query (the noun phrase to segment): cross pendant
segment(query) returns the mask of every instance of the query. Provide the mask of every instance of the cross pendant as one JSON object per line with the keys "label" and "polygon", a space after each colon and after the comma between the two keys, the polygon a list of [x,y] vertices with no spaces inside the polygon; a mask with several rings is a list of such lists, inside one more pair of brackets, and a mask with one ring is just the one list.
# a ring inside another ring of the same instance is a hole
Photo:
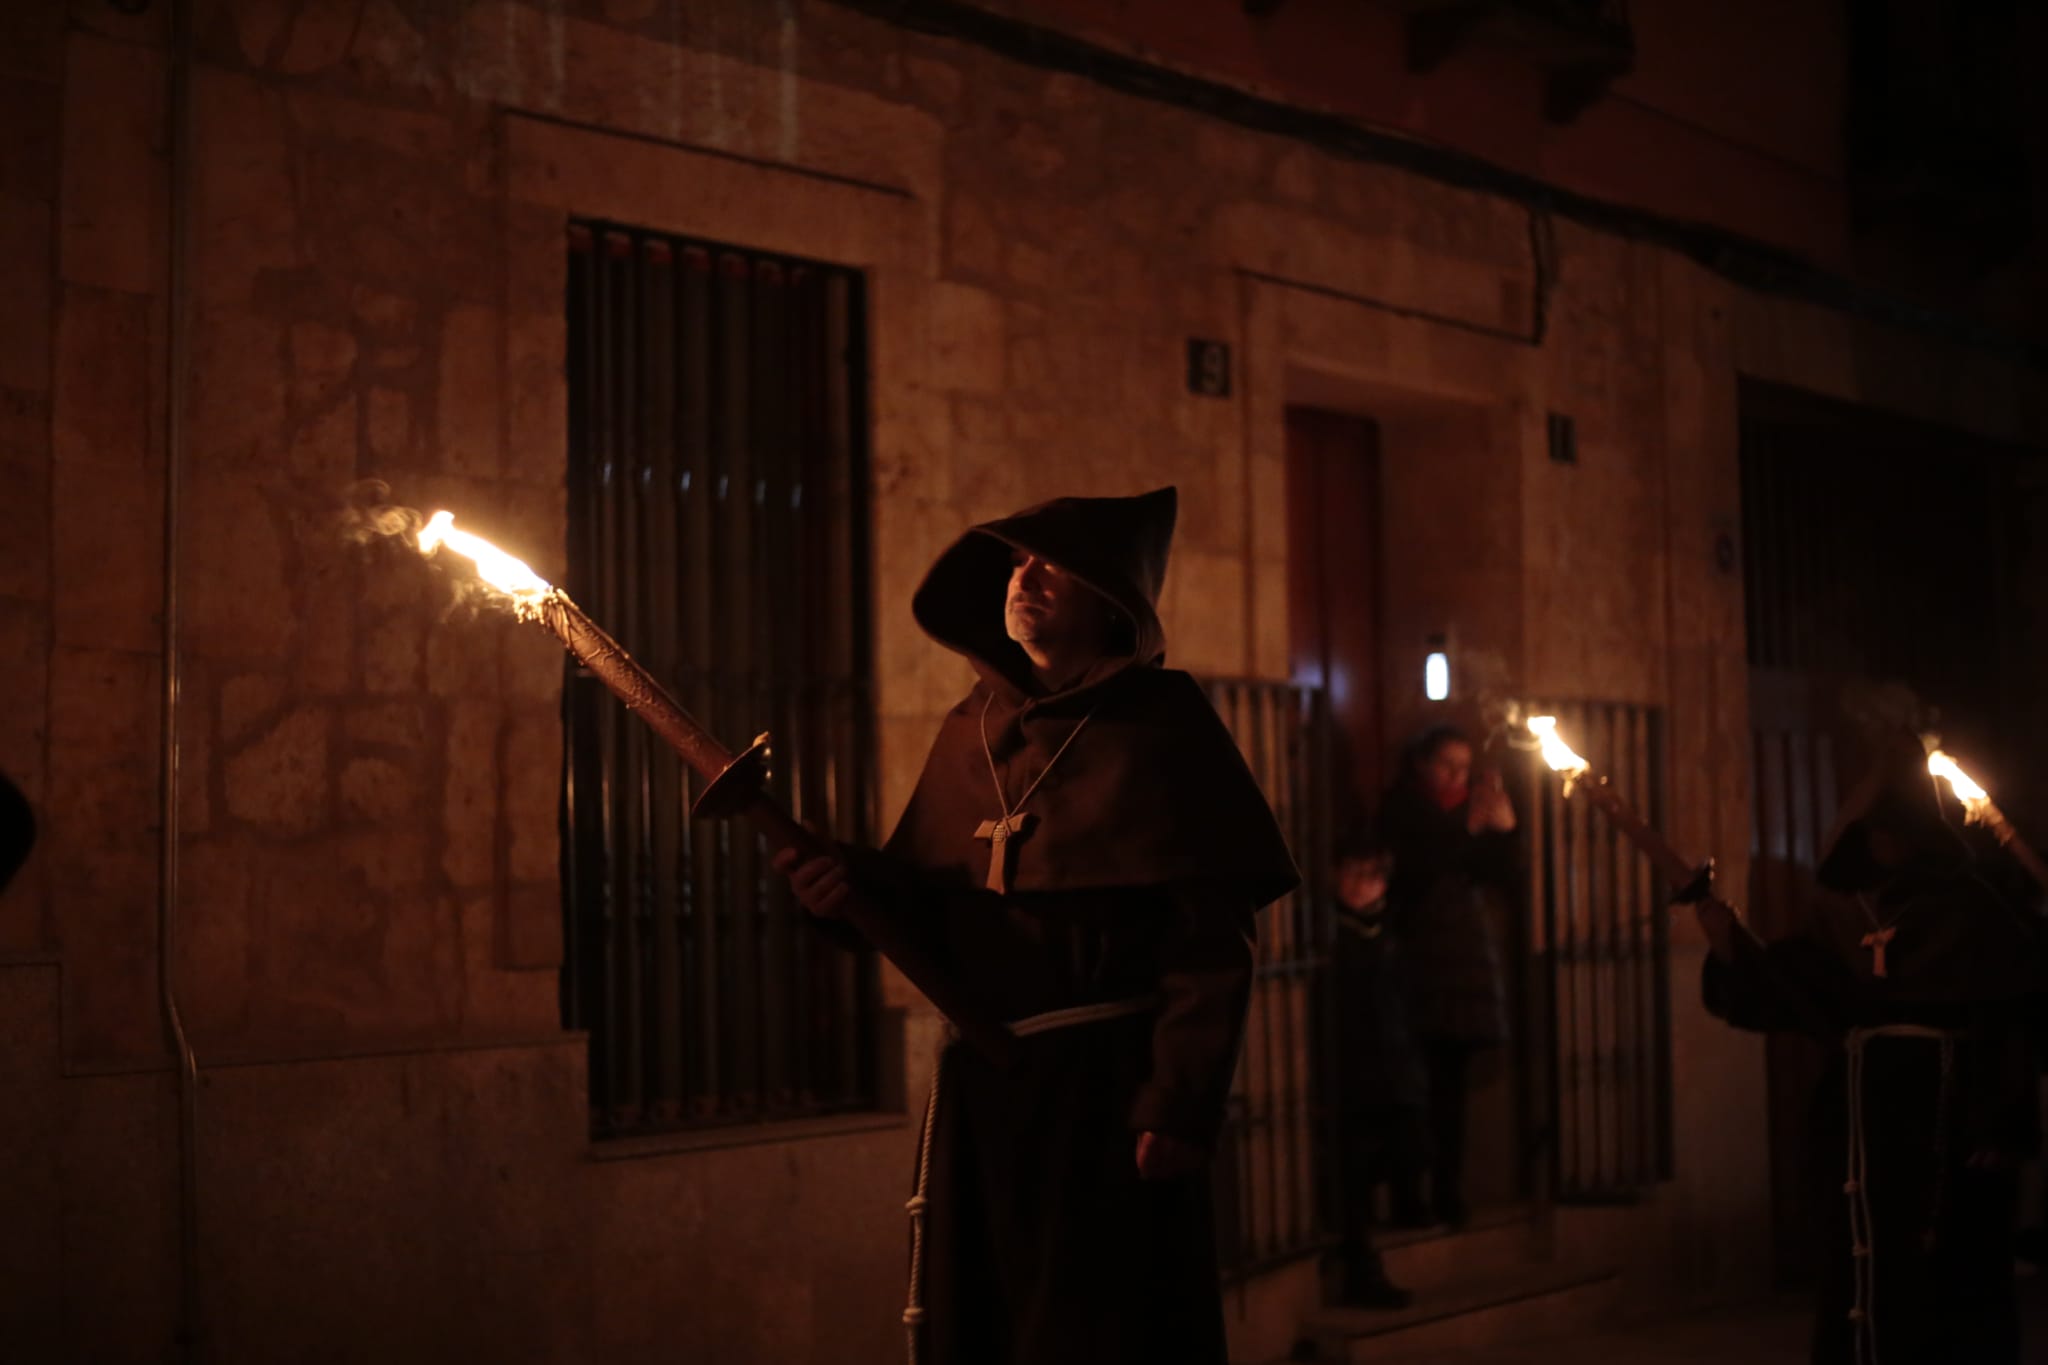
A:
{"label": "cross pendant", "polygon": [[974,837],[991,841],[990,862],[986,883],[987,889],[1000,893],[1007,893],[1009,889],[1011,838],[1022,839],[1028,835],[1037,817],[1024,813],[1017,813],[1002,818],[982,821]]}
{"label": "cross pendant", "polygon": [[1886,945],[1895,937],[1897,930],[1891,926],[1865,934],[1861,940],[1861,945],[1871,950],[1873,955],[1872,972],[1876,978],[1887,978]]}

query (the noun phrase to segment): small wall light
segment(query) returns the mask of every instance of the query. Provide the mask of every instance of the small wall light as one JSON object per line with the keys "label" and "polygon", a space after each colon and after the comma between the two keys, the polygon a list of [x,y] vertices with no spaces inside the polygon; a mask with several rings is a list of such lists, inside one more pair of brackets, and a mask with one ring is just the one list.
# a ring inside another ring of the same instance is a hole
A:
{"label": "small wall light", "polygon": [[1444,701],[1450,696],[1450,665],[1444,636],[1434,635],[1427,640],[1431,651],[1426,656],[1424,674],[1425,696],[1432,701]]}

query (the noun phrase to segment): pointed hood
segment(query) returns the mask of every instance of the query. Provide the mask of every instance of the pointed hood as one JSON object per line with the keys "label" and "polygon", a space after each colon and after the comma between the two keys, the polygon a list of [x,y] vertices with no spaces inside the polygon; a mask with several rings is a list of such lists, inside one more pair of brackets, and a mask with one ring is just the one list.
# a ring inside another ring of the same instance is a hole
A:
{"label": "pointed hood", "polygon": [[1887,873],[1870,854],[1869,839],[1872,826],[1881,826],[1902,836],[1913,850],[1913,862],[1924,870],[1952,870],[1968,860],[1968,847],[1946,819],[1935,778],[1927,771],[1924,747],[1909,730],[1890,731],[1877,741],[1874,759],[1861,781],[1843,800],[1816,874],[1821,885],[1841,893],[1867,891],[1886,879]]}
{"label": "pointed hood", "polygon": [[[1011,891],[1026,894],[1088,889],[1202,885],[1260,907],[1295,889],[1300,877],[1266,798],[1202,686],[1186,673],[1161,666],[1166,643],[1157,612],[1177,510],[1176,490],[1169,487],[1132,497],[1058,499],[973,528],[941,555],[912,600],[915,619],[935,641],[973,661],[981,680],[945,718],[918,783],[886,847],[939,885],[964,890],[986,885],[991,849],[980,822],[1014,807],[1039,822],[1015,850]],[[1004,609],[1014,549],[1053,562],[1112,604],[1123,628],[1110,653],[1072,685],[1052,697],[1037,694],[1027,658],[1005,633]]]}
{"label": "pointed hood", "polygon": [[913,615],[922,629],[940,645],[966,656],[988,682],[1006,682],[1012,691],[1029,691],[1030,661],[1005,632],[1004,611],[1013,551],[1021,550],[1057,565],[1109,602],[1121,627],[1108,656],[1081,680],[1079,687],[1090,687],[1129,667],[1156,664],[1163,660],[1166,642],[1156,607],[1166,574],[1177,513],[1177,489],[1169,486],[1133,497],[1062,497],[972,528],[941,554],[912,599]]}

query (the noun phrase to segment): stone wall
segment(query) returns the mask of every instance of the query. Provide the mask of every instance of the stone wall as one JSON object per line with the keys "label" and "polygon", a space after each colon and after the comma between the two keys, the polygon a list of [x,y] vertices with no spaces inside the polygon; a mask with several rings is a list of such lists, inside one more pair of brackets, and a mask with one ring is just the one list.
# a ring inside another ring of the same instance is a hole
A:
{"label": "stone wall", "polygon": [[[559,655],[502,620],[453,618],[421,564],[343,542],[333,516],[349,484],[381,478],[401,502],[444,505],[554,574],[564,549],[564,225],[586,214],[860,266],[870,275],[877,649],[885,817],[894,815],[964,672],[915,633],[906,601],[930,558],[965,525],[1050,495],[1181,485],[1184,509],[1164,611],[1175,663],[1207,673],[1286,674],[1283,409],[1305,401],[1378,415],[1387,433],[1388,679],[1419,677],[1423,635],[1445,629],[1491,688],[1656,703],[1670,714],[1676,837],[1739,864],[1746,828],[1740,590],[1713,550],[1737,525],[1734,393],[1738,371],[2042,440],[2039,397],[1993,365],[1733,291],[1696,267],[1642,247],[1563,228],[1541,344],[1531,226],[1521,209],[875,24],[827,4],[698,6],[217,0],[200,5],[191,92],[189,429],[179,478],[178,981],[208,1079],[200,1091],[201,1291],[219,1359],[426,1359],[481,1345],[499,1359],[884,1360],[895,1350],[908,1124],[900,1110],[846,1124],[594,1151],[586,1138],[580,1041],[559,1031],[556,823]],[[0,463],[8,483],[0,580],[0,764],[30,791],[46,835],[26,875],[0,901],[0,1075],[25,1102],[0,1110],[0,1146],[31,1195],[0,1233],[0,1320],[54,1359],[155,1360],[170,1337],[178,1285],[174,1102],[157,994],[169,176],[164,7],[126,18],[99,0],[13,8],[0,26],[0,106],[26,135],[0,155]],[[1706,1297],[1758,1284],[1763,1172],[1758,1050],[1700,1023],[1689,994],[1698,948],[1683,936],[1675,967],[1681,1178],[1630,1231]],[[1182,381],[1188,336],[1228,341],[1237,360],[1230,399],[1192,397]],[[1548,462],[1542,420],[1553,409],[1578,419],[1580,464]],[[932,1025],[912,1010],[899,1090],[918,1093]],[[1391,719],[1426,715],[1404,691]]]}

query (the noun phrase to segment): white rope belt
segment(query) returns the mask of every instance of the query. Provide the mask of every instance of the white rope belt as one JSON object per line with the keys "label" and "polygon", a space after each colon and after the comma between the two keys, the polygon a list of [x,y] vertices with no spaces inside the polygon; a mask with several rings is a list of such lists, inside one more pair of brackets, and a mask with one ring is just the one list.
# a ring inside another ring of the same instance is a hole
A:
{"label": "white rope belt", "polygon": [[[919,1333],[926,1316],[922,1301],[925,1229],[934,1128],[945,1061],[945,1048],[942,1044],[936,1059],[919,1141],[915,1188],[905,1207],[911,1219],[912,1242],[907,1305],[902,1318],[906,1330],[908,1365],[917,1365],[919,1357]],[[1157,997],[1148,995],[1046,1011],[1012,1022],[1006,1026],[1014,1036],[1025,1037],[1149,1012],[1158,1005]]]}
{"label": "white rope belt", "polygon": [[1072,1007],[1035,1014],[1007,1024],[1008,1031],[1017,1037],[1026,1037],[1076,1026],[1144,1013],[1154,1009],[1158,1002],[1157,996],[1144,996]]}
{"label": "white rope belt", "polygon": [[[1879,1039],[1915,1039],[1936,1042],[1940,1047],[1940,1079],[1936,1115],[1936,1160],[1945,1163],[1945,1128],[1955,1049],[1961,1033],[1917,1025],[1887,1025],[1850,1030],[1845,1039],[1847,1053],[1848,1147],[1844,1193],[1848,1198],[1854,1299],[1849,1315],[1854,1336],[1853,1358],[1857,1365],[1879,1365],[1875,1308],[1876,1272],[1876,1245],[1868,1185],[1868,1172],[1864,1138],[1864,1059],[1867,1043]],[[1938,1218],[1942,1172],[1936,1171],[1937,1200],[1933,1216]]]}

